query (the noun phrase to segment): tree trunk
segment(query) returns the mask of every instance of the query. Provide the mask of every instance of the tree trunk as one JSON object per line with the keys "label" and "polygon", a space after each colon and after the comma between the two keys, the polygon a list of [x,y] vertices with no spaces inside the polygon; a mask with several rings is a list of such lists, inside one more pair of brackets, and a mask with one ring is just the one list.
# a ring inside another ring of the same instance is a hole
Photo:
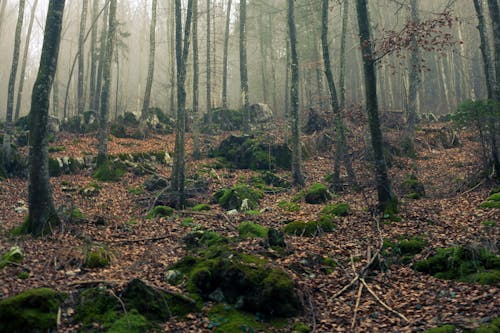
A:
{"label": "tree trunk", "polygon": [[36,11],[38,0],[34,0],[34,1],[30,15],[30,19],[26,36],[23,55],[21,68],[19,78],[19,83],[17,97],[15,112],[14,119],[16,121],[19,119],[23,92],[25,79],[25,75],[29,48],[32,30]]}
{"label": "tree trunk", "polygon": [[265,13],[261,12],[258,17],[259,37],[259,42],[261,70],[262,92],[263,102],[267,104],[268,102],[268,88],[266,79],[267,61],[266,48],[266,44],[264,38],[264,26],[262,18]]}
{"label": "tree trunk", "polygon": [[152,86],[154,77],[155,61],[156,33],[157,11],[157,0],[152,0],[152,9],[150,29],[150,40],[149,61],[147,77],[146,86],[144,96],[142,109],[141,116],[141,132],[145,133],[145,123],[147,114],[149,109],[151,94]]}
{"label": "tree trunk", "polygon": [[359,29],[359,35],[360,45],[362,53],[366,100],[366,110],[368,117],[371,140],[374,157],[375,175],[376,185],[378,196],[379,208],[383,211],[395,211],[397,208],[397,200],[392,191],[391,184],[388,176],[387,167],[383,151],[383,138],[379,120],[376,79],[376,71],[373,53],[371,35],[370,23],[367,5],[367,0],[356,0],[357,10],[357,17]]}
{"label": "tree trunk", "polygon": [[476,13],[478,20],[478,24],[477,28],[479,32],[480,42],[480,46],[481,54],[483,62],[483,69],[485,76],[485,81],[487,93],[487,98],[491,100],[495,99],[493,87],[494,83],[494,71],[492,62],[485,20],[482,0],[473,0]]}
{"label": "tree trunk", "polygon": [[108,30],[106,41],[105,55],[102,74],[103,78],[103,84],[100,101],[99,123],[98,136],[98,145],[97,168],[107,161],[107,144],[110,96],[111,88],[111,76],[112,72],[111,69],[114,50],[116,27],[116,20],[117,0],[111,0],[110,4]]}
{"label": "tree trunk", "polygon": [[78,72],[77,95],[77,114],[83,114],[85,106],[84,80],[84,63],[85,65],[84,56],[84,43],[86,24],[88,8],[88,0],[82,0],[82,11],[81,16],[79,36],[78,53]]}
{"label": "tree trunk", "polygon": [[206,11],[207,9],[206,18],[207,20],[206,33],[206,81],[207,79],[206,86],[206,107],[207,117],[211,120],[212,99],[211,92],[211,0],[206,0]]}
{"label": "tree trunk", "polygon": [[[229,36],[230,30],[229,32],[230,25],[232,0],[228,0],[225,27],[224,43],[223,58],[223,79],[222,100],[222,104],[224,109],[228,109],[227,91],[227,87],[228,65],[228,58],[229,40]],[[211,120],[209,117],[208,124],[210,125]]]}
{"label": "tree trunk", "polygon": [[176,19],[175,24],[176,48],[175,46],[177,67],[177,109],[176,136],[174,152],[174,163],[172,175],[172,189],[177,195],[177,208],[182,208],[185,204],[185,131],[186,113],[185,109],[186,97],[185,83],[186,75],[186,65],[189,48],[189,42],[191,25],[193,0],[188,0],[188,5],[184,33],[184,40],[182,37],[182,27],[181,0],[175,0],[175,15]]}
{"label": "tree trunk", "polygon": [[6,111],[5,132],[3,140],[3,165],[6,166],[10,161],[11,147],[12,125],[14,106],[15,85],[19,60],[21,33],[23,22],[25,6],[25,0],[19,0],[19,10],[15,33],[13,55],[10,75],[8,85],[7,107]]}
{"label": "tree trunk", "polygon": [[284,112],[284,142],[288,144],[288,136],[290,121],[290,73],[291,69],[290,48],[290,42],[291,41],[287,40],[286,49],[286,57],[285,90],[285,96],[284,105],[285,103]]}
{"label": "tree trunk", "polygon": [[169,42],[170,50],[169,48],[170,54],[170,65],[169,63],[170,71],[170,102],[169,113],[175,117],[176,111],[175,112],[176,103],[176,69],[175,46],[175,28],[176,30],[175,21],[176,17],[175,16],[175,1],[170,1],[171,6],[170,9],[170,13],[172,14],[171,18],[170,33],[169,37],[170,43]]}
{"label": "tree trunk", "polygon": [[349,0],[344,0],[343,5],[342,28],[341,34],[340,57],[340,67],[339,88],[340,92],[339,97],[339,106],[341,110],[345,110],[346,91],[345,86],[346,64],[345,66],[346,50],[346,41],[348,20],[349,6]]}
{"label": "tree trunk", "polygon": [[[199,113],[199,70],[198,37],[198,0],[193,0],[193,10],[192,37],[193,47],[192,45],[193,53],[193,89],[192,104],[194,121],[193,138],[193,156],[196,161],[200,158],[199,131],[200,116]],[[210,127],[210,119],[208,123]]]}
{"label": "tree trunk", "polygon": [[296,26],[295,27],[294,0],[288,0],[288,23],[290,44],[291,62],[291,83],[290,88],[291,110],[292,134],[292,177],[294,185],[301,187],[305,186],[305,180],[302,171],[302,162],[301,155],[300,134],[299,103],[298,87],[299,81],[299,69],[297,49]]}
{"label": "tree trunk", "polygon": [[[99,25],[95,24],[92,29],[91,36],[91,41],[90,50],[91,54],[89,67],[90,67],[89,92],[89,96],[90,108],[95,112],[98,110],[93,109],[94,105],[93,101],[95,100],[96,90],[96,80],[97,72],[96,74],[97,68],[98,56],[96,44],[97,42],[97,38],[98,26]],[[99,4],[99,0],[93,0],[92,19],[93,21],[97,20]]]}
{"label": "tree trunk", "polygon": [[3,26],[6,9],[7,0],[3,0],[1,1],[0,12],[0,37],[3,36]]}
{"label": "tree trunk", "polygon": [[[93,105],[93,110],[100,110],[103,73],[103,71],[106,59],[106,42],[108,38],[109,30],[108,24],[110,7],[109,5],[105,5],[105,8],[103,18],[103,22],[101,32],[100,40],[99,63],[97,71],[96,85],[95,92],[95,99]],[[66,117],[66,111],[65,114]]]}
{"label": "tree trunk", "polygon": [[247,48],[246,19],[246,0],[240,0],[240,34],[239,38],[240,68],[240,85],[241,103],[243,110],[243,132],[248,133],[250,129],[249,104],[249,88],[248,83],[247,60]]}
{"label": "tree trunk", "polygon": [[37,78],[33,89],[30,116],[29,186],[29,218],[26,225],[26,231],[33,235],[38,236],[51,232],[54,226],[58,224],[59,220],[53,203],[51,187],[49,181],[48,140],[48,118],[50,93],[57,66],[57,63],[65,0],[49,1],[40,65]]}

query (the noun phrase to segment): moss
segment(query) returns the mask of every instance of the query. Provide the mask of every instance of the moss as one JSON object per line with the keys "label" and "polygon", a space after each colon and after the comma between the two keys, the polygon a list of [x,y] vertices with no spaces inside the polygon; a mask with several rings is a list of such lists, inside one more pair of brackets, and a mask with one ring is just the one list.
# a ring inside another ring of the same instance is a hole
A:
{"label": "moss", "polygon": [[292,328],[294,333],[307,333],[311,332],[311,330],[308,325],[305,324],[301,322],[298,322],[294,324]]}
{"label": "moss", "polygon": [[483,224],[483,225],[487,227],[496,227],[496,225],[497,225],[495,221],[488,220],[481,223]]}
{"label": "moss", "polygon": [[147,214],[147,218],[150,219],[157,217],[168,217],[173,215],[174,213],[174,209],[168,206],[164,206],[160,205],[161,206],[156,206]]}
{"label": "moss", "polygon": [[286,234],[293,235],[311,237],[321,234],[325,232],[331,232],[336,228],[335,224],[331,220],[327,220],[323,219],[324,220],[316,221],[305,222],[299,221],[295,221],[288,224],[282,229]]}
{"label": "moss", "polygon": [[84,266],[88,268],[100,268],[108,266],[110,264],[112,256],[111,251],[106,247],[99,245],[90,245],[85,249],[84,258]]}
{"label": "moss", "polygon": [[485,249],[479,249],[468,247],[457,246],[455,247],[438,249],[436,255],[424,260],[418,262],[414,264],[414,269],[421,272],[427,273],[439,278],[450,280],[456,280],[466,282],[471,282],[483,284],[494,284],[500,281],[500,257],[492,253]]}
{"label": "moss", "polygon": [[452,333],[456,332],[456,327],[453,325],[445,325],[437,327],[436,327],[425,331],[424,333]]}
{"label": "moss", "polygon": [[500,208],[500,193],[496,192],[497,193],[493,193],[479,206],[482,208]]}
{"label": "moss", "polygon": [[107,331],[107,333],[121,333],[125,332],[130,333],[141,333],[149,331],[152,325],[148,321],[145,317],[139,314],[136,310],[133,310],[123,315],[117,320],[113,322],[111,326]]}
{"label": "moss", "polygon": [[278,207],[283,209],[289,212],[296,212],[300,211],[301,208],[299,204],[295,202],[282,201],[278,203]]}
{"label": "moss", "polygon": [[22,280],[25,280],[29,278],[30,276],[29,272],[24,270],[22,271],[18,274],[18,278]]}
{"label": "moss", "polygon": [[99,166],[97,168],[93,174],[93,178],[100,181],[117,181],[121,179],[125,172],[125,170],[121,164],[110,161],[106,161]]}
{"label": "moss", "polygon": [[62,168],[58,160],[53,158],[49,158],[49,175],[52,177],[57,177],[61,175],[62,173]]}
{"label": "moss", "polygon": [[228,305],[219,304],[212,307],[209,312],[209,317],[210,321],[208,325],[209,330],[214,328],[216,333],[231,333],[254,332],[265,331],[268,326],[254,314],[239,311]]}
{"label": "moss", "polygon": [[425,190],[424,186],[418,179],[416,175],[412,174],[408,174],[403,181],[401,185],[401,190],[402,194],[411,199],[419,199],[425,196]]}
{"label": "moss", "polygon": [[248,201],[248,208],[252,210],[257,208],[259,200],[263,197],[262,191],[256,190],[247,185],[237,185],[231,188],[219,190],[214,196],[214,200],[224,208],[227,209],[240,209],[244,200],[247,199]]}
{"label": "moss", "polygon": [[194,211],[209,211],[211,208],[209,204],[199,204],[195,205],[195,206],[191,208]]}
{"label": "moss", "polygon": [[40,288],[26,291],[15,296],[1,300],[0,305],[0,332],[4,333],[31,332],[55,330],[57,326],[57,315],[59,306],[64,299],[66,295],[47,288]]}
{"label": "moss", "polygon": [[228,243],[228,239],[225,237],[215,232],[211,231],[193,231],[184,236],[183,241],[186,245],[188,249],[193,249],[208,248],[215,245],[222,245]]}
{"label": "moss", "polygon": [[328,187],[322,184],[318,183],[311,185],[304,193],[304,198],[307,203],[312,204],[320,204],[332,199],[332,195],[328,189]]}
{"label": "moss", "polygon": [[119,318],[119,314],[122,310],[121,306],[117,298],[115,297],[105,288],[95,287],[97,288],[90,288],[83,291],[79,294],[73,318],[74,322],[83,324],[83,328],[88,328],[92,327],[94,323],[98,323],[104,326],[111,326],[113,322]]}
{"label": "moss", "polygon": [[128,192],[136,195],[140,195],[144,193],[144,187],[142,186],[138,186],[136,187],[132,186],[128,186],[127,189]]}
{"label": "moss", "polygon": [[67,149],[63,146],[50,146],[48,149],[49,153],[57,152],[61,152],[66,150]]}
{"label": "moss", "polygon": [[350,213],[350,206],[346,203],[340,203],[336,204],[331,204],[327,205],[321,210],[321,214],[325,215],[346,216]]}
{"label": "moss", "polygon": [[24,257],[24,254],[21,248],[17,246],[13,246],[15,247],[12,247],[0,257],[0,270],[11,263],[21,263]]}
{"label": "moss", "polygon": [[239,236],[242,238],[264,238],[266,237],[269,229],[258,224],[251,222],[243,222],[239,224],[238,228]]}

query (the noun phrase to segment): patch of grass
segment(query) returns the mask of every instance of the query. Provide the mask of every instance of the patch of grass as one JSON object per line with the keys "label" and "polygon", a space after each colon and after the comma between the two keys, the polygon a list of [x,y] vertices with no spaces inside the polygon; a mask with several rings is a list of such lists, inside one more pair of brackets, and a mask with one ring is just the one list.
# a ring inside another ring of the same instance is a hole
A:
{"label": "patch of grass", "polygon": [[17,264],[22,262],[24,258],[24,254],[21,248],[17,246],[13,246],[6,252],[1,256],[0,261],[0,269],[1,269],[12,263]]}
{"label": "patch of grass", "polygon": [[299,204],[295,202],[284,201],[280,201],[278,204],[278,207],[283,209],[289,212],[296,212],[300,211],[301,208]]}
{"label": "patch of grass", "polygon": [[336,226],[332,221],[328,220],[318,221],[311,221],[307,222],[297,221],[291,222],[284,227],[283,230],[286,234],[300,236],[312,237],[327,232],[333,232]]}
{"label": "patch of grass", "polygon": [[483,224],[483,225],[487,227],[496,227],[497,225],[497,223],[495,221],[487,220],[481,223]]}
{"label": "patch of grass", "polygon": [[111,161],[106,161],[96,169],[93,175],[93,178],[100,181],[116,181],[120,180],[123,175],[125,174],[125,170],[121,164],[122,163],[115,163]]}
{"label": "patch of grass", "polygon": [[480,207],[483,208],[500,208],[500,193],[498,192],[494,193],[492,193],[486,200],[486,201],[481,204]]}
{"label": "patch of grass", "polygon": [[84,261],[83,265],[88,268],[102,268],[107,266],[110,264],[112,256],[111,250],[102,245],[91,244],[85,247],[84,252]]}
{"label": "patch of grass", "polygon": [[147,219],[151,219],[157,217],[168,217],[173,215],[174,213],[174,209],[168,206],[161,206],[161,205],[153,208],[147,215]]}
{"label": "patch of grass", "polygon": [[350,206],[346,203],[339,203],[337,204],[331,204],[327,205],[321,210],[321,214],[324,215],[345,216],[347,216],[350,212]]}

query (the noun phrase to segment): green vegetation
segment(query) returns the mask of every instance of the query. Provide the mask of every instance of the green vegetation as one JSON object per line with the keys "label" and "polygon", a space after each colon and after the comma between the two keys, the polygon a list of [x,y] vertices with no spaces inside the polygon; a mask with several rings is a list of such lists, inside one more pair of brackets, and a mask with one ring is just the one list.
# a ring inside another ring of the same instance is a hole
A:
{"label": "green vegetation", "polygon": [[229,209],[240,209],[244,200],[247,199],[248,205],[248,209],[257,209],[259,200],[263,197],[262,191],[254,189],[247,185],[236,185],[229,189],[223,189],[216,192],[214,196],[214,200],[224,208]]}
{"label": "green vegetation", "polygon": [[311,237],[319,235],[326,232],[331,232],[335,229],[335,225],[332,221],[328,220],[322,220],[318,221],[310,221],[308,222],[296,221],[288,223],[283,229],[284,233],[291,235]]}
{"label": "green vegetation", "polygon": [[147,218],[150,219],[157,217],[168,217],[173,215],[174,213],[174,209],[168,206],[164,206],[160,205],[155,207],[147,214]]}
{"label": "green vegetation", "polygon": [[305,201],[310,204],[320,204],[332,199],[332,195],[327,186],[324,185],[319,183],[318,183],[311,185],[303,194]]}
{"label": "green vegetation", "polygon": [[481,204],[480,207],[483,208],[500,208],[500,193],[492,193],[486,200],[486,201]]}
{"label": "green vegetation", "polygon": [[128,192],[136,195],[140,195],[144,193],[144,187],[142,186],[138,186],[136,187],[132,186],[128,186],[127,189]]}
{"label": "green vegetation", "polygon": [[24,257],[24,256],[23,252],[21,248],[17,246],[13,246],[15,247],[12,247],[0,257],[0,269],[4,268],[5,267],[11,263],[21,263]]}
{"label": "green vegetation", "polygon": [[198,211],[196,212],[203,211],[209,211],[211,208],[209,204],[198,204],[191,208],[194,211]]}
{"label": "green vegetation", "polygon": [[269,229],[258,224],[251,222],[243,222],[239,224],[238,228],[239,236],[242,238],[264,238],[266,237]]}
{"label": "green vegetation", "polygon": [[414,269],[418,271],[430,274],[438,278],[483,284],[494,284],[500,282],[500,257],[489,251],[483,248],[478,249],[469,247],[459,246],[455,247],[437,249],[437,254],[425,260],[414,263]]}
{"label": "green vegetation", "polygon": [[121,179],[125,172],[125,168],[123,167],[121,163],[114,162],[108,160],[96,169],[93,175],[94,179],[101,181],[117,181]]}
{"label": "green vegetation", "polygon": [[311,332],[311,330],[308,325],[305,324],[301,322],[298,322],[293,325],[293,332],[296,333],[307,333]]}
{"label": "green vegetation", "polygon": [[424,186],[418,179],[416,175],[412,174],[408,174],[403,181],[401,185],[401,193],[406,197],[410,199],[419,199],[425,196],[425,190]]}
{"label": "green vegetation", "polygon": [[101,245],[93,244],[85,247],[84,252],[84,266],[88,268],[100,268],[108,266],[110,263],[112,258],[112,254],[110,250],[106,247]]}
{"label": "green vegetation", "polygon": [[422,251],[427,245],[427,241],[419,236],[410,238],[406,237],[403,237],[396,241],[384,240],[383,249],[381,253],[385,260],[383,268],[392,264],[399,264],[401,263],[406,264],[410,263],[414,256]]}
{"label": "green vegetation", "polygon": [[347,216],[350,212],[350,206],[346,203],[339,203],[337,204],[331,204],[327,205],[321,210],[320,214],[323,215],[345,216]]}
{"label": "green vegetation", "polygon": [[18,333],[44,331],[51,331],[57,329],[57,315],[59,306],[66,296],[51,289],[45,288],[31,289],[12,297],[4,299],[0,301],[0,333]]}
{"label": "green vegetation", "polygon": [[301,209],[299,204],[294,202],[282,201],[281,200],[278,204],[278,207],[283,209],[289,212],[297,212]]}
{"label": "green vegetation", "polygon": [[453,325],[445,325],[437,327],[425,331],[424,333],[455,333],[456,331],[456,327]]}
{"label": "green vegetation", "polygon": [[53,158],[49,158],[49,173],[50,177],[57,177],[61,175],[62,173],[62,166],[60,165],[58,160]]}
{"label": "green vegetation", "polygon": [[196,230],[198,231],[193,231],[184,236],[183,241],[188,249],[193,249],[208,248],[215,245],[219,245],[226,244],[229,242],[227,238],[215,232],[211,231],[206,231]]}
{"label": "green vegetation", "polygon": [[48,149],[49,153],[58,152],[66,151],[64,150],[67,149],[63,146],[50,146]]}

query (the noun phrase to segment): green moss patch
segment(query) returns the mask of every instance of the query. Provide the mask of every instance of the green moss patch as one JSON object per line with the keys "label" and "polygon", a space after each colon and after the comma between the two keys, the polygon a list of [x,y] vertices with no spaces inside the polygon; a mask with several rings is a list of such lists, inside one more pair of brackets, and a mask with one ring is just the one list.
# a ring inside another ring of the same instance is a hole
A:
{"label": "green moss patch", "polygon": [[278,207],[283,209],[289,212],[297,212],[301,209],[299,204],[295,202],[282,201],[278,203]]}
{"label": "green moss patch", "polygon": [[12,263],[21,263],[24,257],[24,254],[21,248],[17,246],[13,246],[15,247],[11,247],[8,251],[3,254],[2,255],[0,259],[0,269],[4,268],[6,266]]}
{"label": "green moss patch", "polygon": [[219,190],[214,196],[214,200],[224,208],[229,209],[241,209],[244,201],[246,198],[248,209],[252,210],[257,208],[259,200],[263,197],[262,191],[254,189],[247,185],[237,185],[231,188]]}
{"label": "green moss patch", "polygon": [[96,244],[93,244],[86,247],[84,251],[84,261],[83,265],[88,268],[102,268],[107,266],[110,264],[112,256],[111,250],[104,246]]}
{"label": "green moss patch", "polygon": [[100,181],[116,181],[120,180],[125,173],[125,169],[121,163],[114,162],[108,160],[103,163],[97,168],[93,174],[93,178]]}
{"label": "green moss patch", "polygon": [[492,193],[486,200],[486,201],[481,204],[480,207],[483,208],[500,208],[500,193]]}
{"label": "green moss patch", "polygon": [[331,204],[327,205],[321,210],[321,214],[324,215],[345,216],[347,216],[350,212],[350,206],[346,203],[338,203],[336,204]]}
{"label": "green moss patch", "polygon": [[445,325],[437,327],[424,331],[426,332],[423,333],[455,333],[456,331],[456,327],[453,325]]}
{"label": "green moss patch", "polygon": [[174,209],[168,206],[164,206],[160,205],[155,207],[147,214],[147,218],[150,219],[157,217],[168,217],[173,215],[174,213]]}
{"label": "green moss patch", "polygon": [[187,248],[191,250],[198,249],[208,248],[215,245],[221,245],[226,244],[229,242],[227,238],[215,232],[211,231],[206,231],[196,230],[198,231],[193,231],[189,233],[183,238],[183,242],[185,243]]}
{"label": "green moss patch", "polygon": [[312,185],[303,193],[304,199],[307,203],[312,204],[321,204],[326,202],[329,200],[331,200],[333,196],[326,185],[318,183]]}
{"label": "green moss patch", "polygon": [[40,288],[26,291],[13,297],[7,298],[0,301],[0,333],[18,333],[56,330],[57,326],[57,315],[59,306],[64,299],[66,295],[47,288]]}
{"label": "green moss patch", "polygon": [[459,246],[454,247],[438,249],[436,255],[425,260],[414,263],[414,269],[421,272],[427,273],[439,278],[450,280],[456,280],[466,282],[471,282],[483,284],[494,284],[500,282],[500,257],[485,249],[479,249],[468,247]]}
{"label": "green moss patch", "polygon": [[419,199],[425,196],[425,190],[424,186],[418,179],[416,175],[412,174],[408,174],[403,181],[400,188],[402,194],[406,197],[410,199]]}
{"label": "green moss patch", "polygon": [[267,228],[255,223],[246,221],[248,222],[243,222],[239,224],[238,228],[239,236],[242,238],[264,238],[266,237],[268,232],[268,228]]}
{"label": "green moss patch", "polygon": [[211,208],[209,204],[198,204],[194,206],[191,209],[194,211],[209,211]]}
{"label": "green moss patch", "polygon": [[296,221],[288,223],[283,229],[284,233],[291,235],[311,237],[315,236],[320,235],[326,232],[331,232],[336,228],[335,224],[331,220],[325,219],[321,219],[318,221],[310,221],[308,222]]}

